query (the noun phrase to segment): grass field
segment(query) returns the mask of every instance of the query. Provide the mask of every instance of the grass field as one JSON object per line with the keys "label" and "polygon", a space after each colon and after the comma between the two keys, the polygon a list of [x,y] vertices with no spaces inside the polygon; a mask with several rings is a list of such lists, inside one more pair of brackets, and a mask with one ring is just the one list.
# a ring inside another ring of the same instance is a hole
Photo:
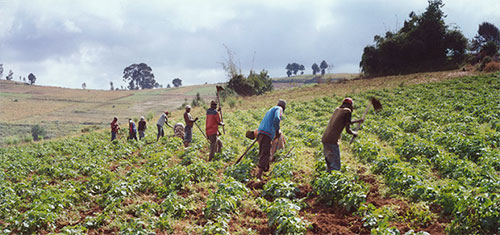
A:
{"label": "grass field", "polygon": [[[239,105],[230,110],[224,103],[225,135],[221,136],[225,146],[212,162],[207,162],[208,144],[197,129],[193,130],[193,145],[186,149],[178,138],[166,137],[157,142],[153,124],[148,128],[145,140],[137,142],[125,140],[125,133],[121,133],[118,140],[109,143],[109,131],[90,132],[80,136],[18,147],[1,148],[0,153],[0,187],[4,200],[0,201],[0,231],[7,233],[85,233],[92,234],[115,233],[232,234],[325,234],[334,231],[340,234],[413,234],[424,231],[433,234],[496,234],[500,225],[500,205],[498,198],[500,183],[499,145],[500,139],[500,74],[472,74],[463,72],[447,71],[322,84],[277,91],[257,97],[238,98]],[[353,97],[355,102],[354,119],[359,118],[371,95],[379,98],[384,108],[379,114],[370,111],[359,138],[350,146],[348,134],[343,135],[340,145],[342,156],[342,171],[326,175],[321,142],[321,135],[333,110],[345,96]],[[244,137],[245,131],[256,128],[266,111],[275,104],[278,98],[287,98],[288,104],[281,126],[288,143],[285,149],[279,151],[263,181],[256,181],[253,177],[258,159],[258,147],[254,146],[240,164],[233,163],[252,141]],[[205,109],[193,108],[193,115],[200,117],[203,129]],[[171,123],[182,121],[181,110],[173,112]],[[172,130],[166,129],[166,135],[172,135]]]}
{"label": "grass field", "polygon": [[30,138],[29,127],[40,123],[47,131],[49,139],[77,133],[83,128],[106,128],[113,116],[117,116],[123,124],[127,118],[137,118],[153,113],[155,119],[162,110],[172,110],[178,108],[186,99],[190,102],[199,91],[203,99],[208,100],[215,97],[215,85],[201,85],[176,88],[132,91],[122,90],[113,91],[73,89],[41,86],[32,86],[12,81],[0,80],[0,123],[4,128],[0,132],[0,146],[9,143],[17,143]]}

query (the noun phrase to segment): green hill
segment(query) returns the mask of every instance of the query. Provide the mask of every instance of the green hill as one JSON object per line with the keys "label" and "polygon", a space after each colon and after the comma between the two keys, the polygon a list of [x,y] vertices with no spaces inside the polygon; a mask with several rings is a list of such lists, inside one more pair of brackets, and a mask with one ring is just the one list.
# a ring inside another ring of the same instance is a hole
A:
{"label": "green hill", "polygon": [[[117,141],[109,142],[109,132],[93,132],[77,137],[17,147],[1,148],[0,153],[0,230],[6,233],[111,233],[265,234],[328,233],[334,231],[344,234],[361,233],[402,233],[426,231],[432,234],[493,234],[498,232],[500,213],[498,198],[500,162],[498,144],[500,140],[500,74],[465,76],[451,72],[443,72],[325,84],[277,91],[263,96],[240,99],[233,109],[224,106],[225,135],[221,136],[224,146],[222,153],[216,154],[215,160],[207,163],[208,143],[196,128],[193,132],[193,145],[185,150],[179,138],[166,137],[156,142],[154,123],[149,125],[145,141],[127,141],[123,132]],[[347,144],[350,137],[344,133],[340,146],[342,154],[342,171],[326,174],[321,142],[321,136],[332,112],[347,95],[355,100],[354,118],[358,118],[371,96],[379,97],[384,109],[378,113],[370,111],[354,145]],[[263,181],[255,181],[253,176],[258,158],[258,147],[254,146],[240,164],[233,163],[252,141],[245,138],[245,131],[255,129],[266,112],[279,98],[287,98],[288,104],[281,127],[287,139],[287,148],[279,151]],[[200,117],[202,129],[204,125],[204,110],[195,107],[193,114]],[[174,113],[171,123],[182,120],[180,113]]]}
{"label": "green hill", "polygon": [[164,110],[175,110],[186,101],[190,102],[199,91],[203,99],[208,100],[215,98],[215,85],[206,85],[188,86],[177,88],[146,90],[118,90],[114,91],[73,89],[43,86],[32,86],[22,83],[4,80],[0,80],[0,145],[16,143],[31,139],[30,128],[37,123],[46,129],[48,138],[62,137],[89,130],[107,128],[113,117],[117,116],[123,124],[129,118],[137,119],[141,116],[152,116],[156,118]]}

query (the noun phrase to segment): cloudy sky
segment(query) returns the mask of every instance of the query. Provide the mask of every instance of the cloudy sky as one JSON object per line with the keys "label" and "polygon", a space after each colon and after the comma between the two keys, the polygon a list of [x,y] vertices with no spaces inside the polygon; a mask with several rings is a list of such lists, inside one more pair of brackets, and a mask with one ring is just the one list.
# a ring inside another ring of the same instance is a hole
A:
{"label": "cloudy sky", "polygon": [[[122,85],[126,84],[122,80],[123,69],[130,64],[143,62],[151,66],[158,82],[165,85],[177,77],[181,78],[184,84],[193,84],[223,82],[226,78],[220,64],[227,56],[224,44],[234,52],[244,73],[253,68],[258,71],[266,68],[272,77],[284,77],[286,63],[295,62],[306,65],[306,73],[311,73],[311,65],[325,60],[334,65],[333,72],[357,72],[363,48],[372,43],[374,35],[397,30],[412,11],[421,14],[427,6],[427,0],[221,0],[169,0],[147,1],[133,0],[0,0],[0,64],[4,64],[4,78],[10,69],[14,72],[14,80],[33,72],[37,77],[37,84],[77,88],[84,82],[92,89],[109,89],[109,81]],[[500,27],[500,0],[444,0],[447,25],[458,26],[468,39],[474,36],[480,23],[487,21]]]}

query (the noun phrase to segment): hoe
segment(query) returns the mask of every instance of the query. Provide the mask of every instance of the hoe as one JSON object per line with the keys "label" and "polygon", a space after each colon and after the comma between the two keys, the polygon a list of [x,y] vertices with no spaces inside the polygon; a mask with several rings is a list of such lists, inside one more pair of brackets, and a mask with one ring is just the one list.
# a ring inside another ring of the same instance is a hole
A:
{"label": "hoe", "polygon": [[[373,105],[375,111],[377,112],[382,109],[382,106],[379,100],[378,101],[375,97],[371,97],[370,99],[370,103],[367,105],[365,110],[362,116],[362,119],[366,119],[365,118],[369,110],[371,105]],[[357,128],[356,126],[355,131],[359,130],[361,126],[361,123],[358,123]],[[356,136],[353,136],[349,144],[352,144]]]}

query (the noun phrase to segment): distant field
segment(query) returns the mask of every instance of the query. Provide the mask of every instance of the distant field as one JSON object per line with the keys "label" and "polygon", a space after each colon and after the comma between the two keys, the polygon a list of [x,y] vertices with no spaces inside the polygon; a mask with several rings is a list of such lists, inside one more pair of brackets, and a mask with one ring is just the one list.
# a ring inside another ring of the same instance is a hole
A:
{"label": "distant field", "polygon": [[319,83],[328,83],[335,82],[341,80],[348,80],[353,79],[359,77],[359,74],[355,73],[333,73],[329,74],[321,75],[322,74],[314,75],[310,74],[298,75],[289,77],[273,78],[273,86],[277,89],[281,89],[295,87],[299,87],[306,84]]}
{"label": "distant field", "polygon": [[32,86],[17,82],[0,80],[0,123],[1,127],[0,134],[0,146],[8,142],[17,142],[28,139],[30,135],[29,131],[32,125],[41,124],[47,131],[49,138],[58,137],[80,132],[82,128],[105,128],[114,115],[123,123],[129,118],[138,118],[152,113],[155,118],[161,111],[176,109],[187,100],[189,102],[193,99],[197,92],[207,101],[215,97],[215,85],[200,85],[175,88],[131,91],[125,90],[110,91],[104,90],[88,90],[41,86]]}

